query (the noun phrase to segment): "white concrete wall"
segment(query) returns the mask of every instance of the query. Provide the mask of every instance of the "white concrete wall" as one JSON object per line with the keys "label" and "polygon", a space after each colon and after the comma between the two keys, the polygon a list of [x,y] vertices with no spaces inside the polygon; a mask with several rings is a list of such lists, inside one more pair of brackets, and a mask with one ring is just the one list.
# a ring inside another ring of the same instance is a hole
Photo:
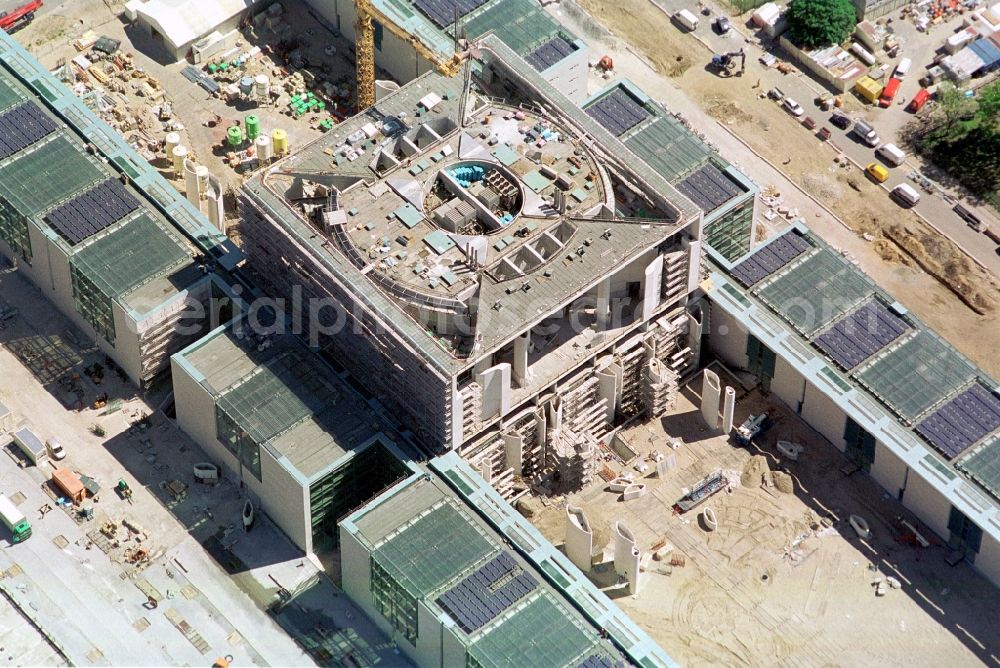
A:
{"label": "white concrete wall", "polygon": [[588,64],[589,50],[582,41],[576,40],[575,44],[580,47],[579,49],[543,72],[543,77],[559,91],[578,106],[587,99]]}
{"label": "white concrete wall", "polygon": [[877,440],[876,445],[875,458],[870,471],[870,476],[892,495],[897,498],[899,491],[903,486],[907,469],[906,464],[885,445]]}
{"label": "white concrete wall", "polygon": [[207,391],[172,358],[171,363],[171,376],[174,395],[176,416],[178,426],[211,455],[215,456],[216,449],[225,451],[224,447],[217,442],[217,428],[215,416],[215,403]]}
{"label": "white concrete wall", "polygon": [[261,448],[261,470],[263,493],[259,499],[264,511],[286,534],[297,546],[307,553],[312,552],[312,541],[311,518],[308,487],[299,483],[265,448]]}
{"label": "white concrete wall", "polygon": [[846,424],[846,414],[839,408],[835,402],[826,396],[815,386],[807,382],[805,390],[805,398],[801,414],[802,418],[814,429],[825,437],[841,451],[845,450],[844,431]]}
{"label": "white concrete wall", "polygon": [[747,365],[747,357],[746,353],[748,334],[747,330],[717,305],[712,303],[711,307],[710,318],[709,344],[713,352],[729,366],[736,369],[745,369]]}
{"label": "white concrete wall", "polygon": [[944,540],[948,539],[950,533],[947,526],[951,508],[949,501],[928,483],[915,471],[911,471],[907,481],[907,485],[903,499],[903,505],[917,515],[923,523]]}
{"label": "white concrete wall", "polygon": [[998,587],[1000,587],[1000,541],[994,540],[984,531],[981,548],[975,560],[975,567],[987,578]]}
{"label": "white concrete wall", "polygon": [[391,633],[391,628],[387,621],[375,610],[370,589],[371,569],[370,554],[366,547],[352,534],[341,527],[339,531],[340,538],[341,570],[342,589],[354,603],[358,605],[367,616],[382,630],[388,634]]}
{"label": "white concrete wall", "polygon": [[775,367],[775,375],[771,383],[771,391],[789,407],[793,412],[797,412],[804,395],[805,378],[781,357],[777,357]]}
{"label": "white concrete wall", "polygon": [[[400,83],[405,83],[432,69],[431,64],[417,55],[413,48],[390,33],[388,29],[383,29],[382,48],[375,51],[375,61],[377,66],[385,70]],[[357,14],[352,0],[307,0],[309,5],[351,42],[355,42],[355,29],[357,21]]]}

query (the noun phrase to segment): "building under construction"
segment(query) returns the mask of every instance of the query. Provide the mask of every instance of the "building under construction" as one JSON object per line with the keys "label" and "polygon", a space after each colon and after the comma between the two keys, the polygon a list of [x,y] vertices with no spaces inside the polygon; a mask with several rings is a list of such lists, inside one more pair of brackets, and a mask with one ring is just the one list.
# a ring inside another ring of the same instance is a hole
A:
{"label": "building under construction", "polygon": [[382,0],[306,0],[313,9],[353,43],[357,42],[358,4],[363,4],[373,19],[375,64],[399,82],[404,84],[425,73],[434,70],[437,63],[449,62],[462,48],[460,40],[479,38],[489,33],[495,35],[554,87],[574,102],[582,102],[587,95],[588,53],[586,44],[568,31],[534,0],[478,0],[448,1],[406,0],[389,2]]}
{"label": "building under construction", "polygon": [[116,134],[4,32],[0,34],[0,250],[63,312],[119,364],[133,382],[144,385],[169,366],[169,356],[202,333],[214,308],[208,303],[227,292],[227,286],[208,268],[212,265],[232,267],[243,257],[236,248]]}
{"label": "building under construction", "polygon": [[245,248],[265,290],[276,296],[325,299],[338,305],[305,326],[321,347],[359,379],[430,448],[459,450],[509,499],[533,483],[573,488],[592,477],[598,443],[626,418],[668,407],[680,377],[691,367],[700,332],[685,304],[699,281],[702,212],[603,126],[565,97],[502,41],[492,35],[478,44],[483,57],[455,79],[427,73],[245,185],[237,198],[248,229]]}

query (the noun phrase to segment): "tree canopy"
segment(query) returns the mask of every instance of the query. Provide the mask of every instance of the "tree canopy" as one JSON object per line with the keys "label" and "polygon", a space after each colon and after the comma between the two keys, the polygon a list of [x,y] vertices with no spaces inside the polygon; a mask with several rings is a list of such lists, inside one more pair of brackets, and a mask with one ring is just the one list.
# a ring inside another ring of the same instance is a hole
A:
{"label": "tree canopy", "polygon": [[856,11],[852,0],[792,0],[789,6],[788,17],[788,33],[791,40],[798,45],[808,47],[823,47],[843,42],[851,33],[856,23]]}
{"label": "tree canopy", "polygon": [[930,114],[924,114],[913,122],[911,132],[917,148],[941,168],[975,194],[997,205],[1000,201],[998,194],[1000,190],[1000,81],[979,89],[976,97],[969,97],[949,83],[942,83],[936,95],[938,104]]}

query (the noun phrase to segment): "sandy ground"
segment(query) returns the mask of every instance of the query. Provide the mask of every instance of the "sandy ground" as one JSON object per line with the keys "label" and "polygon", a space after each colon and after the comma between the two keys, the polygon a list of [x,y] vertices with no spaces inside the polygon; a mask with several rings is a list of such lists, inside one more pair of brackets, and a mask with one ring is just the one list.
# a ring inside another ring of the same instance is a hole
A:
{"label": "sandy ground", "polygon": [[[631,428],[624,436],[644,457],[654,450],[676,456],[676,466],[662,481],[615,462],[608,464],[616,473],[630,472],[648,486],[646,496],[625,503],[600,480],[576,494],[553,501],[531,520],[558,547],[565,541],[565,503],[582,506],[604,550],[594,561],[591,579],[610,596],[676,660],[684,666],[745,665],[903,666],[917,657],[916,665],[974,665],[1000,662],[1000,645],[990,619],[996,591],[966,564],[951,568],[944,563],[946,548],[938,546],[917,553],[912,546],[895,540],[901,533],[895,517],[910,514],[861,472],[845,478],[843,456],[787,409],[754,391],[737,399],[736,420],[766,408],[776,412],[777,423],[749,449],[732,445],[726,437],[707,431],[696,407],[697,396],[685,389],[675,409],[660,420]],[[632,597],[618,585],[613,567],[612,524],[623,520],[635,536],[643,556],[639,595]],[[671,506],[697,481],[720,468],[736,483],[731,493],[721,492],[685,515],[673,516]],[[772,471],[784,467],[793,477],[795,494],[786,494],[738,481],[752,455],[762,455]],[[806,447],[798,463],[780,460],[773,446],[777,439],[795,440]],[[846,522],[852,512],[866,517],[874,537],[862,542]],[[876,598],[873,582],[894,576],[903,586]],[[714,533],[704,530],[700,512],[713,507],[720,525]],[[664,541],[673,549],[663,561],[652,560],[650,549]],[[686,565],[670,567],[670,556],[683,556]],[[681,439],[679,449],[670,450],[667,436]]]}
{"label": "sandy ground", "polygon": [[[758,84],[756,64],[748,63],[748,76],[721,79],[703,67],[710,55],[707,48],[672,24],[664,12],[646,0],[626,0],[614,4],[587,0],[578,2],[599,24],[566,0],[553,12],[588,41],[595,54],[610,53],[615,60],[617,76],[627,76],[672,110],[682,113],[726,158],[744,170],[761,186],[772,186],[800,211],[809,226],[831,244],[848,254],[884,288],[992,375],[1000,375],[1000,280],[976,266],[949,241],[900,208],[855,169],[835,164],[836,150],[822,144],[772,101],[762,97],[768,86]],[[820,200],[846,224],[847,228],[803,195],[799,188]],[[592,76],[591,93],[609,82]],[[754,151],[781,169],[792,181],[756,156]],[[807,108],[814,109],[811,99],[801,101]]]}

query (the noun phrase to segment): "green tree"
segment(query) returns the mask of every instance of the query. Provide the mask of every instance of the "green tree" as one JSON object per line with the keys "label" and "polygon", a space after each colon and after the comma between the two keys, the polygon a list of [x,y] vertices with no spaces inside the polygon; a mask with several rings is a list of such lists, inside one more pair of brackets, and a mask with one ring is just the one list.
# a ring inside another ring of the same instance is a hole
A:
{"label": "green tree", "polygon": [[823,47],[843,42],[850,34],[856,23],[856,12],[852,0],[791,0],[787,17],[789,38],[798,45],[808,47]]}

